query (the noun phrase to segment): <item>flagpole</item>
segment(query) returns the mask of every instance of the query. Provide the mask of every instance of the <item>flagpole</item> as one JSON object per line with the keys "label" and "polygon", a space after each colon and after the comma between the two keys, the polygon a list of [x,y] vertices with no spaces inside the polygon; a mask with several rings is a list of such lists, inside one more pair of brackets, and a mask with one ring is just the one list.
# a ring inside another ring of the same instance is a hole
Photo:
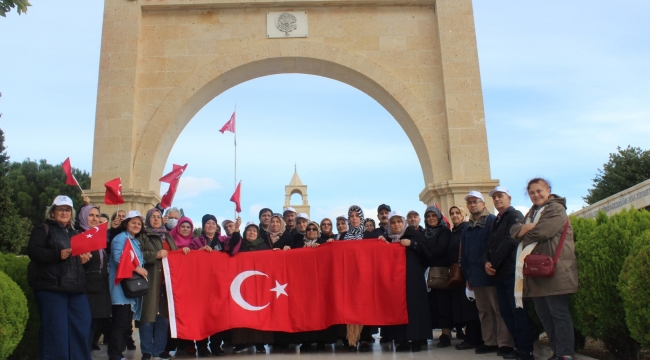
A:
{"label": "flagpole", "polygon": [[73,178],[77,184],[77,185],[79,188],[83,196],[87,196],[86,195],[80,185],[78,181],[72,172],[71,173]]}
{"label": "flagpole", "polygon": [[[236,177],[237,171],[237,147],[236,136],[237,132],[235,127],[234,136],[234,185],[236,190],[237,182],[237,175]],[[237,216],[236,209],[236,205],[235,203],[234,208],[235,208],[233,221],[236,221]],[[235,106],[235,125],[236,123],[236,104]]]}

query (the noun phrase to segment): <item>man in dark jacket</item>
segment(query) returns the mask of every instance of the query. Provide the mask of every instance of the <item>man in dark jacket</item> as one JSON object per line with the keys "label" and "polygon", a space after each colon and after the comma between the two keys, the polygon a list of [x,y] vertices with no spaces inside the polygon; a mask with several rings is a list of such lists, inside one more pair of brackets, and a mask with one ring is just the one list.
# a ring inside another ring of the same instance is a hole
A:
{"label": "man in dark jacket", "polygon": [[384,204],[378,205],[377,214],[377,219],[379,222],[377,227],[374,232],[373,236],[377,238],[383,236],[387,239],[388,220],[388,216],[391,211],[391,206]]}
{"label": "man in dark jacket", "polygon": [[521,222],[524,217],[522,213],[511,206],[511,197],[508,189],[502,186],[498,186],[488,193],[492,198],[495,206],[499,213],[490,230],[487,245],[483,257],[486,273],[494,278],[500,313],[510,333],[514,337],[516,350],[508,348],[500,348],[502,355],[505,359],[515,359],[530,360],[534,359],[533,352],[533,337],[531,331],[527,304],[524,300],[524,308],[516,308],[514,294],[516,255],[518,243],[510,235],[511,229],[514,225]]}
{"label": "man in dark jacket", "polygon": [[469,290],[474,291],[481,327],[484,344],[475,349],[476,354],[495,352],[501,355],[499,348],[509,347],[513,348],[514,342],[500,314],[496,291],[494,285],[494,279],[485,272],[485,264],[483,260],[483,256],[486,246],[490,229],[497,217],[489,213],[485,206],[483,195],[477,191],[471,191],[465,198],[467,207],[471,215],[469,223],[463,231],[461,238],[462,249],[461,268]]}

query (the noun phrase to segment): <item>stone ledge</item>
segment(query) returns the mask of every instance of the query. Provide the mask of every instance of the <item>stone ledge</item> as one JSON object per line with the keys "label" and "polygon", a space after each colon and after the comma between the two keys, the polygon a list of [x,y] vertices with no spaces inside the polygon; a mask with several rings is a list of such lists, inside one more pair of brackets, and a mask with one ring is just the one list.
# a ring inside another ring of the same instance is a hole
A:
{"label": "stone ledge", "polygon": [[358,6],[434,6],[437,0],[330,0],[275,0],[273,1],[265,0],[162,0],[155,1],[149,0],[137,0],[138,5],[144,10],[196,9],[235,8],[268,7],[305,7]]}

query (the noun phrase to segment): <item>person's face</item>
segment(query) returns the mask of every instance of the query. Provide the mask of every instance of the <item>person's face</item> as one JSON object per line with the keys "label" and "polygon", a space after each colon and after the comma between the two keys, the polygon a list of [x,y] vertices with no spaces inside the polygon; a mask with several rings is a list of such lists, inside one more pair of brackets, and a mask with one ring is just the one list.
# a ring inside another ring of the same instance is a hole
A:
{"label": "person's face", "polygon": [[550,196],[550,188],[543,182],[538,182],[530,185],[528,189],[528,194],[530,198],[534,205],[539,206],[543,205],[547,201]]}
{"label": "person's face", "polygon": [[374,231],[375,230],[375,226],[374,225],[371,221],[367,221],[365,224],[365,231],[370,232]]}
{"label": "person's face", "polygon": [[284,219],[286,224],[290,227],[294,227],[295,225],[295,221],[296,213],[289,211],[284,214]]}
{"label": "person's face", "polygon": [[180,232],[179,230],[180,234],[184,237],[189,237],[192,231],[192,226],[188,223],[190,222],[184,222],[179,226]]}
{"label": "person's face", "polygon": [[318,230],[315,225],[311,224],[306,227],[305,237],[309,240],[313,240],[317,238],[318,236]]}
{"label": "person's face", "polygon": [[439,221],[438,218],[434,212],[431,211],[425,214],[425,219],[427,223],[430,227],[434,227],[438,225]]}
{"label": "person's face", "polygon": [[142,222],[140,218],[138,217],[134,217],[129,220],[127,224],[127,232],[128,232],[133,236],[134,236],[139,233],[142,227]]}
{"label": "person's face", "polygon": [[361,220],[357,212],[356,211],[352,211],[349,215],[349,221],[352,227],[356,227],[360,226],[361,222]]}
{"label": "person's face", "polygon": [[89,211],[87,222],[88,220],[88,224],[91,228],[99,225],[100,223],[100,213],[98,209],[97,208],[93,208]]}
{"label": "person's face", "polygon": [[149,222],[152,228],[157,229],[161,227],[163,223],[162,221],[162,217],[159,211],[154,211],[151,215],[149,219]]}
{"label": "person's face", "polygon": [[269,227],[271,232],[274,233],[276,233],[280,231],[281,227],[281,221],[278,217],[274,217],[270,219]]}
{"label": "person's face", "polygon": [[257,239],[257,236],[258,232],[256,227],[254,226],[249,226],[247,230],[246,229],[245,238],[246,240],[251,242]]}
{"label": "person's face", "polygon": [[409,226],[415,227],[419,226],[421,220],[419,215],[414,213],[412,213],[407,216],[407,222]]}
{"label": "person's face", "polygon": [[338,233],[342,233],[346,231],[347,231],[347,222],[343,219],[338,219],[336,223],[336,226]]}
{"label": "person's face", "polygon": [[401,233],[402,230],[404,225],[403,220],[399,217],[396,216],[391,219],[390,220],[390,225],[391,231],[393,234],[397,234]]}
{"label": "person's face", "polygon": [[296,222],[296,228],[301,232],[305,232],[308,222],[306,219],[302,218],[298,218],[295,222]]}
{"label": "person's face", "polygon": [[118,211],[112,223],[112,227],[115,228],[119,227],[121,223],[124,219],[126,217],[126,213],[124,211],[120,210],[121,211]]}
{"label": "person's face", "polygon": [[495,192],[492,197],[494,205],[495,205],[496,209],[500,212],[504,211],[510,207],[511,203],[511,198],[506,193],[502,192]]}
{"label": "person's face", "polygon": [[384,226],[388,224],[388,216],[390,212],[386,209],[383,209],[378,212],[378,216],[379,224],[383,226]]}
{"label": "person's face", "polygon": [[485,203],[480,199],[476,197],[470,197],[466,200],[466,204],[470,213],[473,215],[479,215],[484,211],[485,207]]}
{"label": "person's face", "polygon": [[325,220],[321,222],[321,227],[322,231],[324,234],[328,234],[332,233],[332,222],[328,220]]}
{"label": "person's face", "polygon": [[455,226],[461,223],[464,219],[464,218],[462,215],[462,214],[458,208],[452,208],[450,211],[450,216],[451,220],[454,225]]}
{"label": "person's face", "polygon": [[226,234],[229,236],[231,236],[235,229],[235,223],[231,222],[230,222],[226,224],[225,227]]}
{"label": "person's face", "polygon": [[167,215],[168,219],[176,219],[176,220],[180,219],[180,212],[173,211],[175,212],[169,212]]}
{"label": "person's face", "polygon": [[53,213],[55,221],[56,221],[61,224],[66,224],[70,222],[72,215],[72,207],[65,205],[67,206],[56,206]]}
{"label": "person's face", "polygon": [[265,226],[268,226],[270,222],[271,216],[272,216],[271,212],[267,211],[266,211],[261,215],[260,219],[260,223]]}
{"label": "person's face", "polygon": [[211,236],[215,234],[217,230],[217,225],[215,221],[213,220],[208,220],[205,224],[204,228],[203,229],[206,235]]}

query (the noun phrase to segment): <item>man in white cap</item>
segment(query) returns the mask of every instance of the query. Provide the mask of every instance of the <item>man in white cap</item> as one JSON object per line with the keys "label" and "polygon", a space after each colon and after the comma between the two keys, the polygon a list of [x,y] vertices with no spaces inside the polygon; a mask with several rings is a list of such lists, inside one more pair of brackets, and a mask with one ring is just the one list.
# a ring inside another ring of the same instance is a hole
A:
{"label": "man in white cap", "polygon": [[297,212],[296,211],[293,207],[285,207],[283,211],[283,217],[286,224],[286,229],[292,233],[292,235],[295,235],[295,220]]}
{"label": "man in white cap", "polygon": [[462,249],[461,260],[461,266],[468,290],[474,291],[481,327],[484,344],[475,349],[475,354],[482,354],[496,352],[501,356],[499,348],[510,348],[514,347],[514,342],[500,314],[497,296],[494,284],[494,278],[486,273],[483,257],[491,227],[496,220],[496,216],[489,213],[485,206],[483,195],[477,191],[470,191],[465,198],[466,205],[470,213],[469,223],[461,235],[461,245]]}
{"label": "man in white cap", "polygon": [[501,316],[515,342],[515,349],[505,347],[499,349],[505,359],[533,360],[533,338],[530,326],[527,302],[524,302],[524,308],[516,308],[514,293],[516,257],[518,243],[510,235],[511,228],[522,221],[524,217],[522,213],[511,206],[511,195],[507,188],[498,186],[489,192],[489,196],[493,199],[498,215],[490,231],[483,259],[486,273],[494,278],[497,297]]}

